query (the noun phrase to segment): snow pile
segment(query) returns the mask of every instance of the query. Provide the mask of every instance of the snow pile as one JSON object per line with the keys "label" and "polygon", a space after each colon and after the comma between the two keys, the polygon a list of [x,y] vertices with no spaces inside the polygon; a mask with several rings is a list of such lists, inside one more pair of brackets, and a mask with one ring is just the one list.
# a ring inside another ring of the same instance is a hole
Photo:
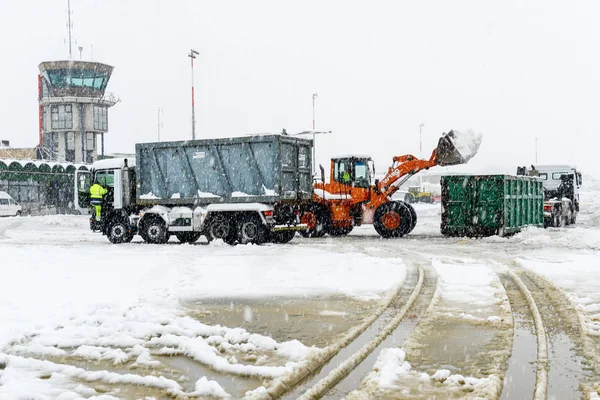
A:
{"label": "snow pile", "polygon": [[383,398],[387,394],[398,393],[400,389],[410,386],[411,382],[418,385],[437,385],[442,384],[448,387],[453,391],[460,390],[466,390],[474,399],[478,396],[486,397],[494,393],[498,393],[501,387],[501,383],[498,377],[493,375],[484,378],[466,377],[459,374],[452,374],[448,369],[441,369],[430,375],[424,372],[419,372],[412,370],[411,366],[406,360],[405,352],[399,348],[386,348],[381,351],[374,365],[373,371],[369,373],[359,391],[351,392],[347,399],[364,398],[361,393],[368,393],[369,398]]}
{"label": "snow pile", "polygon": [[463,131],[452,130],[453,133],[452,140],[453,143],[458,152],[462,155],[467,163],[478,151],[482,141],[482,133],[476,133],[471,129],[467,130]]}
{"label": "snow pile", "polygon": [[393,384],[399,377],[407,374],[410,372],[411,368],[410,364],[405,361],[405,352],[399,348],[386,348],[381,351],[374,366],[374,371],[379,372],[379,386],[382,388],[392,389],[397,387]]}
{"label": "snow pile", "polygon": [[189,395],[196,396],[207,396],[221,398],[225,398],[232,397],[227,393],[223,389],[217,382],[213,381],[209,381],[206,377],[202,377],[196,382],[195,387],[195,391]]}

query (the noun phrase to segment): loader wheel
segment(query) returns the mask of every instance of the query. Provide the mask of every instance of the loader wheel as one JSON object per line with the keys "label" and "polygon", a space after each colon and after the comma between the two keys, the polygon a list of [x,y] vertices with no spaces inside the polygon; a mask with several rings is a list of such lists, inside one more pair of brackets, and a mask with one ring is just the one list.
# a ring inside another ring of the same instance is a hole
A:
{"label": "loader wheel", "polygon": [[374,226],[377,232],[384,238],[397,237],[402,237],[411,231],[412,221],[412,214],[406,203],[394,201],[392,202],[384,203],[377,208],[374,218]]}
{"label": "loader wheel", "polygon": [[405,204],[405,205],[409,210],[411,214],[412,221],[410,229],[408,233],[412,232],[412,231],[415,227],[417,223],[417,214],[413,206],[409,204]]}
{"label": "loader wheel", "polygon": [[169,239],[169,234],[165,223],[161,217],[157,216],[152,216],[143,221],[141,228],[140,234],[145,241],[149,243],[158,244],[162,244],[166,243]]}
{"label": "loader wheel", "polygon": [[128,243],[132,241],[133,236],[129,224],[123,221],[115,221],[110,224],[107,230],[107,236],[109,241],[114,244]]}
{"label": "loader wheel", "polygon": [[326,207],[318,204],[312,204],[307,209],[303,210],[300,219],[302,223],[308,225],[308,230],[300,231],[301,235],[307,238],[315,238],[324,236],[329,231],[329,222],[330,220],[329,213]]}
{"label": "loader wheel", "polygon": [[193,243],[197,241],[201,235],[201,233],[197,232],[179,232],[175,233],[175,235],[180,242],[183,243]]}
{"label": "loader wheel", "polygon": [[410,203],[414,202],[414,196],[409,193],[408,192],[405,196],[404,200],[406,203]]}

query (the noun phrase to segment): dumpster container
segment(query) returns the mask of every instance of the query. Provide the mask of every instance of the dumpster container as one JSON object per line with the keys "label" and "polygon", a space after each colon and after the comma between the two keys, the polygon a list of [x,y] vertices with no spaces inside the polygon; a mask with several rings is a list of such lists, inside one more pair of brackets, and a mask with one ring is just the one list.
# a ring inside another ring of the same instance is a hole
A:
{"label": "dumpster container", "polygon": [[477,237],[497,235],[504,236],[519,232],[525,226],[534,226],[543,227],[543,208],[544,194],[542,181],[536,177],[501,175],[457,175],[441,177],[442,199],[442,216],[441,231],[443,235]]}
{"label": "dumpster container", "polygon": [[279,135],[267,135],[230,138],[136,144],[137,192],[137,203],[144,205],[167,205],[233,203],[277,203],[288,201],[311,200],[313,191],[311,169],[312,141]]}

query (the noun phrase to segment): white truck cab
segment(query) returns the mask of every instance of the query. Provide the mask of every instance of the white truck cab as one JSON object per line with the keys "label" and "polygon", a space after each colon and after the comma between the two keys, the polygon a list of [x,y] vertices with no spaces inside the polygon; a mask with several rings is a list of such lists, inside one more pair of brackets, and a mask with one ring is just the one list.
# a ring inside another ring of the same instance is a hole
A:
{"label": "white truck cab", "polygon": [[7,192],[0,191],[0,216],[20,216],[22,212],[22,206],[15,201]]}
{"label": "white truck cab", "polygon": [[526,167],[518,168],[517,175],[532,175],[537,176],[542,180],[544,189],[544,225],[556,227],[574,224],[580,207],[579,198],[579,189],[582,184],[582,179],[581,172],[577,170],[576,165],[564,164],[541,164],[537,165],[533,165],[529,168]]}

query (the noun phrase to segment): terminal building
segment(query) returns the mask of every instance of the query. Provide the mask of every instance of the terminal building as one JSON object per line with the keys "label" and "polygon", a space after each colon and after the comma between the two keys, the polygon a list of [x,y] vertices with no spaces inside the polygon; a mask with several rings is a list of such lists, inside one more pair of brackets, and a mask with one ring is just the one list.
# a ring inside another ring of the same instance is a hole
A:
{"label": "terminal building", "polygon": [[108,131],[108,109],[118,102],[113,95],[105,91],[113,70],[112,66],[97,62],[67,60],[46,62],[39,63],[38,89],[39,93],[39,132],[38,159],[46,159],[52,161],[90,164],[97,160],[99,156],[104,156],[104,136]]}

